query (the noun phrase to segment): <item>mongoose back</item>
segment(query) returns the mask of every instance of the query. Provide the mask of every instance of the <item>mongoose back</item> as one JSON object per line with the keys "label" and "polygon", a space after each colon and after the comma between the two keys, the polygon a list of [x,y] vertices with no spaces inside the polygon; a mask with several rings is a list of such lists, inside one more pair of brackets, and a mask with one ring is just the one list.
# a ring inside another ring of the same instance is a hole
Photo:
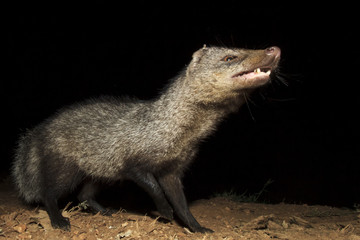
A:
{"label": "mongoose back", "polygon": [[161,216],[169,220],[173,220],[173,212],[177,215],[183,224],[195,232],[212,232],[207,228],[203,227],[198,223],[189,210],[182,186],[181,180],[184,170],[196,154],[199,142],[211,133],[222,119],[230,113],[236,111],[244,102],[244,94],[268,82],[280,59],[280,50],[277,46],[259,50],[235,49],[206,46],[195,52],[189,65],[176,77],[168,85],[155,100],[145,101],[107,97],[89,100],[61,109],[57,113],[23,135],[19,140],[12,171],[15,183],[22,198],[27,202],[43,203],[54,228],[70,230],[70,220],[61,215],[58,205],[58,199],[78,189],[78,200],[86,202],[95,211],[106,213],[106,209],[94,200],[100,182],[112,182],[125,179],[133,180],[151,196]]}

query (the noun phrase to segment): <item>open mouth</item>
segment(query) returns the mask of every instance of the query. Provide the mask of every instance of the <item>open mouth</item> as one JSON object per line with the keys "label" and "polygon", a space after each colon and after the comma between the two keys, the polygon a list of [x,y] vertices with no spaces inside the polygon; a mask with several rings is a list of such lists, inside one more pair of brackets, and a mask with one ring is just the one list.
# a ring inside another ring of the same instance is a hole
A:
{"label": "open mouth", "polygon": [[233,78],[237,78],[239,77],[248,79],[248,78],[264,76],[270,76],[271,72],[271,67],[262,67],[260,68],[255,68],[254,70],[241,72],[236,74],[231,77]]}
{"label": "open mouth", "polygon": [[254,69],[249,71],[244,71],[237,73],[231,77],[233,80],[238,83],[242,82],[242,86],[253,87],[259,86],[264,84],[268,82],[270,80],[270,76],[272,69],[271,67],[258,67]]}

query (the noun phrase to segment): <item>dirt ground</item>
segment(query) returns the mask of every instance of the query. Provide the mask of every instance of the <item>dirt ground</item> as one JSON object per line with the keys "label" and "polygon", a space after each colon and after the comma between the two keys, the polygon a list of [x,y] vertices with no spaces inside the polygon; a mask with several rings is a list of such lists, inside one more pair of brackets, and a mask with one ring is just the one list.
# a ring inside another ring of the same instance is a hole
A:
{"label": "dirt ground", "polygon": [[63,215],[70,218],[72,230],[68,232],[56,229],[52,229],[46,212],[40,208],[25,206],[17,197],[11,185],[3,182],[0,186],[0,239],[69,239],[78,240],[87,239],[92,240],[125,239],[168,239],[172,240],[195,239],[203,240],[260,239],[319,239],[324,240],[329,239],[360,240],[360,212],[355,210],[334,208],[326,206],[317,206],[282,204],[239,203],[220,197],[192,202],[190,208],[193,214],[202,225],[215,231],[214,233],[208,234],[193,233],[175,222],[165,222],[155,216],[145,214],[141,215],[124,210],[119,211],[111,216],[96,215],[82,211],[76,206],[63,211]]}

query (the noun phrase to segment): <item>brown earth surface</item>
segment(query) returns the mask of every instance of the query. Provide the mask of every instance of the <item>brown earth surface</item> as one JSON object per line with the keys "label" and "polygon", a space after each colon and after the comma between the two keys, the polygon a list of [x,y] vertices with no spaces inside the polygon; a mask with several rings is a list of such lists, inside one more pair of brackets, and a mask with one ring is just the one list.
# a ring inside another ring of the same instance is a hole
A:
{"label": "brown earth surface", "polygon": [[219,197],[206,200],[199,200],[191,203],[190,208],[193,214],[202,225],[215,231],[207,234],[193,233],[176,222],[165,222],[158,218],[145,215],[141,215],[123,210],[109,216],[104,216],[80,211],[78,207],[73,207],[63,211],[63,215],[70,218],[72,231],[68,232],[57,229],[52,229],[48,216],[42,208],[35,208],[24,205],[18,198],[11,185],[3,182],[0,186],[0,239],[71,239],[76,240],[87,239],[92,240],[125,239],[166,239],[179,240],[186,239],[213,240],[248,239],[333,239],[360,240],[360,212],[355,210],[334,208],[335,207],[285,204],[279,204],[241,203],[232,201],[226,198]]}

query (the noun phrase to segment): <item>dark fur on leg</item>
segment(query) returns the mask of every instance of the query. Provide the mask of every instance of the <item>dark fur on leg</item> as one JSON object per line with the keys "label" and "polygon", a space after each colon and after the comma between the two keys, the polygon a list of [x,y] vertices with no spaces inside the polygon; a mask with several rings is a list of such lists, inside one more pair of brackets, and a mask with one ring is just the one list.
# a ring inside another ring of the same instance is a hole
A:
{"label": "dark fur on leg", "polygon": [[109,210],[105,208],[95,200],[95,196],[98,191],[98,184],[94,183],[89,180],[85,182],[80,191],[78,195],[78,200],[81,202],[85,202],[89,206],[92,211],[96,213],[99,212],[103,215],[111,215],[114,211]]}
{"label": "dark fur on leg", "polygon": [[213,230],[203,227],[198,223],[191,213],[188,207],[187,202],[183,190],[182,184],[180,178],[175,175],[169,174],[158,178],[159,182],[163,189],[167,197],[171,203],[174,208],[177,215],[184,224],[192,230],[190,231],[203,233],[208,232],[213,232]]}
{"label": "dark fur on leg", "polygon": [[69,219],[62,216],[58,207],[58,204],[56,199],[51,197],[47,197],[44,201],[45,207],[48,214],[50,218],[51,224],[53,228],[58,228],[66,231],[70,231],[71,228]]}
{"label": "dark fur on leg", "polygon": [[131,171],[131,176],[132,180],[138,184],[141,187],[150,195],[154,202],[161,216],[166,219],[171,221],[173,218],[173,210],[166,199],[164,193],[159,184],[153,175],[154,174],[148,173],[143,172],[139,170],[137,171]]}

